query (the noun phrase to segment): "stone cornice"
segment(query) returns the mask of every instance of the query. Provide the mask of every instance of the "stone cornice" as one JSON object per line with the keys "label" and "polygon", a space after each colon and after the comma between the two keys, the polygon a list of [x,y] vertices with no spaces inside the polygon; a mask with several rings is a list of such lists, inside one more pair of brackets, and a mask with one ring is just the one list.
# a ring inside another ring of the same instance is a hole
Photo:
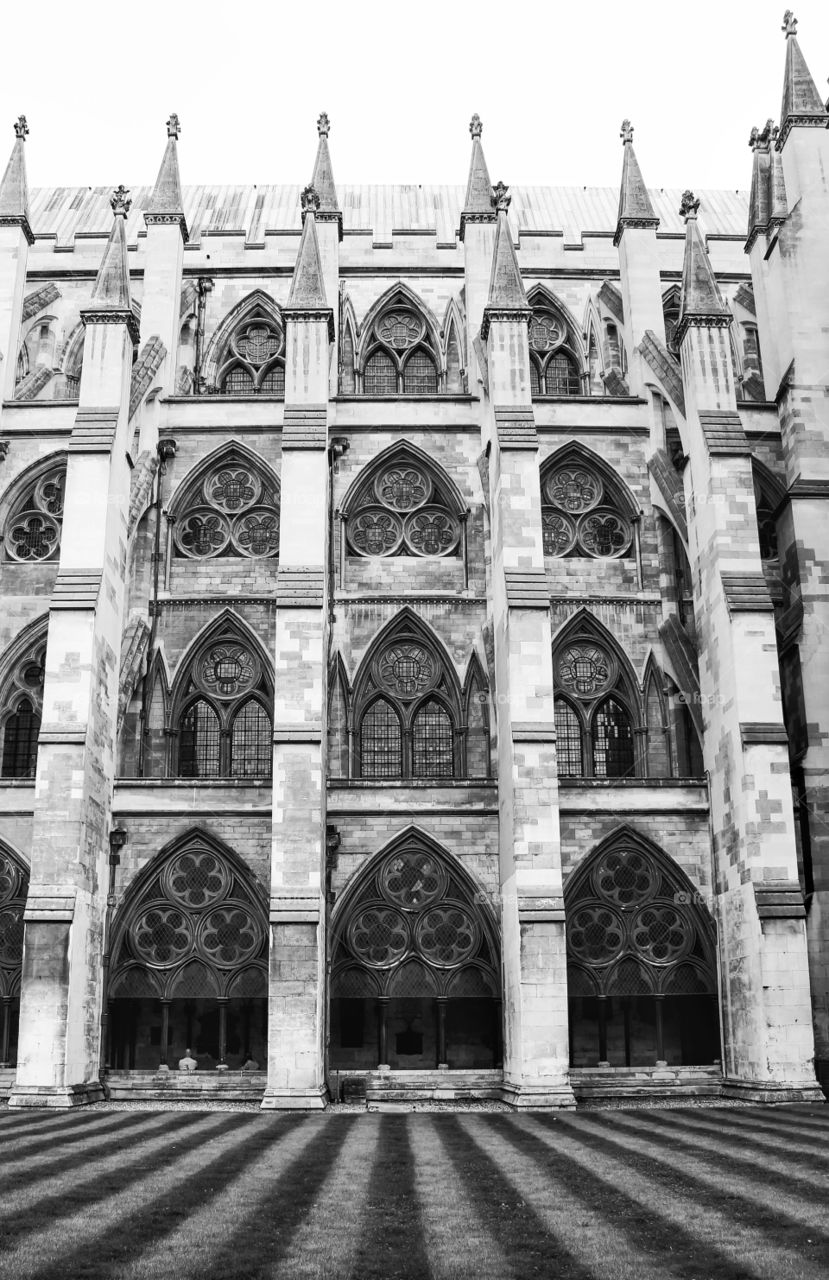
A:
{"label": "stone cornice", "polygon": [[133,343],[137,344],[139,340],[139,323],[132,310],[117,308],[83,308],[80,313],[81,321],[85,327],[90,324],[125,324],[132,339]]}
{"label": "stone cornice", "polygon": [[492,322],[518,322],[528,325],[532,315],[531,307],[517,307],[503,308],[495,306],[485,306],[480,333],[481,340],[485,342],[488,336],[490,326]]}
{"label": "stone cornice", "polygon": [[283,315],[285,319],[298,323],[305,324],[323,321],[327,323],[329,335],[329,341],[333,343],[335,334],[333,312],[331,308],[308,307],[297,305],[286,304],[283,308]]}
{"label": "stone cornice", "polygon": [[316,210],[314,216],[317,224],[327,222],[331,223],[336,222],[338,226],[338,237],[339,241],[343,241],[343,215],[341,210]]}
{"label": "stone cornice", "polygon": [[174,212],[166,213],[153,211],[144,213],[144,219],[146,226],[159,225],[170,225],[177,224],[180,228],[183,241],[186,245],[189,241],[189,234],[184,213],[182,212]]}
{"label": "stone cornice", "polygon": [[618,247],[625,229],[652,229],[656,230],[660,225],[660,221],[659,217],[647,218],[624,217],[619,220],[613,240],[614,247]]}
{"label": "stone cornice", "polygon": [[729,313],[714,313],[710,314],[690,314],[682,317],[676,327],[675,338],[676,345],[680,346],[690,328],[729,328],[733,322],[733,316]]}
{"label": "stone cornice", "polygon": [[825,112],[822,114],[812,113],[789,115],[782,122],[779,135],[775,145],[777,151],[782,151],[784,145],[789,134],[794,127],[818,128],[822,129],[829,127],[829,119]]}
{"label": "stone cornice", "polygon": [[470,223],[495,225],[497,218],[497,214],[494,207],[489,211],[463,210],[460,217],[460,225],[458,235],[460,241],[464,242],[465,231],[466,225]]}
{"label": "stone cornice", "polygon": [[0,227],[5,226],[17,226],[22,230],[29,246],[33,246],[34,238],[27,216],[21,215],[4,215],[0,216]]}

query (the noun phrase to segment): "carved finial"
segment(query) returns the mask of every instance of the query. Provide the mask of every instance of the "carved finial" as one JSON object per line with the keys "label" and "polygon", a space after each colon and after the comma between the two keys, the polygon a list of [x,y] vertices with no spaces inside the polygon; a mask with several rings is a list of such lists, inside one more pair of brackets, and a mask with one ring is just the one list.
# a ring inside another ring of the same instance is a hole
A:
{"label": "carved finial", "polygon": [[695,219],[701,202],[695,198],[694,193],[690,190],[685,190],[682,195],[679,215],[687,220]]}
{"label": "carved finial", "polygon": [[317,122],[318,136],[328,138],[330,129],[330,122],[328,114],[326,112],[322,112],[318,118]]}
{"label": "carved finial", "polygon": [[26,136],[30,133],[25,115],[20,115],[14,125],[15,134],[17,138],[25,140]]}
{"label": "carved finial", "polygon": [[181,129],[179,118],[176,113],[171,113],[171,114],[166,123],[168,137],[178,139]]}
{"label": "carved finial", "polygon": [[759,145],[760,137],[760,131],[756,126],[751,129],[750,136],[748,142],[749,147],[753,150],[757,150]]}
{"label": "carved finial", "polygon": [[469,127],[469,130],[473,140],[480,139],[482,132],[483,125],[480,116],[476,113],[472,116]]}
{"label": "carved finial", "polygon": [[625,144],[632,143],[633,139],[633,127],[629,119],[626,119],[622,121],[620,136]]}
{"label": "carved finial", "polygon": [[129,197],[129,190],[120,184],[114,191],[111,197],[110,202],[114,215],[126,217],[131,207],[132,200]]}
{"label": "carved finial", "polygon": [[499,181],[492,187],[494,203],[497,211],[507,213],[511,202],[511,197],[508,193],[510,188],[502,182]]}
{"label": "carved finial", "polygon": [[303,190],[301,197],[301,206],[303,213],[311,212],[315,213],[320,208],[320,199],[314,187],[310,185]]}
{"label": "carved finial", "polygon": [[792,10],[787,9],[784,15],[782,30],[786,36],[796,36],[797,30],[797,19],[795,18]]}

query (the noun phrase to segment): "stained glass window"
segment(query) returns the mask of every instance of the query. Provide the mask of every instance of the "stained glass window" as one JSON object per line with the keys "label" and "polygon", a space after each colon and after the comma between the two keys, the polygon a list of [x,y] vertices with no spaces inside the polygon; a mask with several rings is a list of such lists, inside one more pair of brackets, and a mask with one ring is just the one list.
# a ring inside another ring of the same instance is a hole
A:
{"label": "stained glass window", "polygon": [[621,778],[633,776],[635,762],[634,757],[633,734],[630,716],[625,707],[617,699],[610,697],[594,712],[592,729],[594,774],[598,777]]}
{"label": "stained glass window", "polygon": [[389,356],[381,352],[377,352],[369,358],[366,364],[363,376],[363,387],[365,395],[374,396],[393,395],[397,393],[397,372],[395,364]]}

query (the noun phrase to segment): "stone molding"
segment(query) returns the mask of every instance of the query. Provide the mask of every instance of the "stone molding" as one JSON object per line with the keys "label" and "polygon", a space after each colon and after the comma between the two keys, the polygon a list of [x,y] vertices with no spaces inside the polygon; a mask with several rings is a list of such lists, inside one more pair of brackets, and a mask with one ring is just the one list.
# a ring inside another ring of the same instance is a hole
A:
{"label": "stone molding", "polygon": [[285,925],[297,923],[318,924],[321,917],[321,905],[319,893],[298,890],[293,893],[277,892],[271,894],[269,917],[270,923],[276,925]]}
{"label": "stone molding", "polygon": [[623,233],[626,229],[658,229],[660,222],[659,217],[630,217],[626,216],[619,219],[613,241],[614,247],[618,247],[621,241]]}
{"label": "stone molding", "polygon": [[118,406],[95,408],[82,408],[78,410],[68,445],[69,453],[93,453],[98,454],[111,452],[117,430],[119,411]]}
{"label": "stone molding", "polygon": [[71,923],[74,917],[76,896],[74,890],[57,894],[39,893],[36,886],[32,886],[29,891],[24,916],[24,922]]}
{"label": "stone molding", "polygon": [[740,722],[741,741],[744,748],[751,745],[788,745],[788,734],[783,724],[774,722]]}
{"label": "stone molding", "polygon": [[689,329],[694,328],[720,328],[725,329],[730,328],[733,323],[733,316],[729,313],[692,313],[681,316],[677,324],[675,334],[675,340],[678,346],[681,345]]}
{"label": "stone molding", "polygon": [[28,218],[23,215],[0,215],[0,227],[7,226],[18,226],[22,231],[30,248],[34,243],[34,236],[32,232]]}
{"label": "stone molding", "polygon": [[102,569],[79,569],[59,568],[50,603],[50,610],[92,610],[96,608],[102,580]]}
{"label": "stone molding", "polygon": [[751,450],[740,416],[736,411],[700,411],[698,416],[709,454],[720,456],[750,456]]}
{"label": "stone molding", "polygon": [[508,607],[550,610],[550,593],[545,569],[504,569]]}
{"label": "stone molding", "polygon": [[769,592],[764,573],[762,571],[748,574],[721,572],[721,578],[724,595],[730,613],[741,612],[774,612],[774,607]]}
{"label": "stone molding", "polygon": [[282,432],[282,449],[323,449],[327,447],[328,426],[326,405],[316,406],[285,405]]}
{"label": "stone molding", "polygon": [[537,922],[544,922],[565,923],[565,910],[562,896],[543,891],[524,890],[518,892],[518,915],[520,923]]}
{"label": "stone molding", "polygon": [[275,724],[273,731],[273,742],[283,744],[298,743],[320,743],[323,738],[323,728],[321,723],[303,724],[283,724]]}
{"label": "stone molding", "polygon": [[795,114],[786,116],[782,123],[775,146],[777,151],[782,151],[789,134],[794,127],[816,128],[822,129],[828,127],[826,114],[808,113],[810,114]]}
{"label": "stone molding", "polygon": [[23,323],[33,318],[53,302],[57,300],[62,296],[60,291],[54,283],[49,283],[27,295],[24,301],[21,318]]}
{"label": "stone molding", "polygon": [[554,724],[535,722],[513,722],[511,726],[511,735],[514,742],[543,742],[556,743],[556,732]]}
{"label": "stone molding", "polygon": [[91,324],[125,324],[134,344],[139,342],[139,323],[132,309],[118,308],[86,308],[81,310],[80,315],[81,321],[85,327]]}
{"label": "stone molding", "polygon": [[320,307],[306,306],[299,304],[285,304],[282,310],[285,321],[289,320],[296,323],[307,324],[323,321],[327,323],[329,340],[330,344],[334,342],[335,332],[333,310],[329,307]]}
{"label": "stone molding", "polygon": [[753,886],[758,915],[760,919],[805,919],[806,914],[802,891],[799,883],[786,881],[761,883],[754,882]]}
{"label": "stone molding", "polygon": [[520,306],[510,307],[501,307],[487,305],[484,310],[480,333],[482,341],[486,342],[489,333],[489,329],[492,322],[516,322],[528,325],[532,316],[532,308]]}
{"label": "stone molding", "polygon": [[184,213],[180,212],[163,213],[159,212],[145,212],[144,217],[145,225],[148,227],[154,225],[178,225],[180,229],[183,242],[186,245],[189,241],[189,234]]}
{"label": "stone molding", "polygon": [[800,477],[789,487],[787,495],[790,498],[803,498],[824,500],[829,499],[829,479],[820,478],[811,480]]}
{"label": "stone molding", "polygon": [[85,728],[72,728],[56,725],[42,724],[39,732],[38,739],[38,744],[77,746],[84,746],[86,742],[87,732]]}
{"label": "stone molding", "polygon": [[521,406],[497,406],[493,409],[499,446],[503,449],[520,450],[537,450],[539,441],[531,405]]}
{"label": "stone molding", "polygon": [[325,572],[323,568],[312,566],[287,566],[277,569],[276,602],[278,607],[322,608],[324,601]]}

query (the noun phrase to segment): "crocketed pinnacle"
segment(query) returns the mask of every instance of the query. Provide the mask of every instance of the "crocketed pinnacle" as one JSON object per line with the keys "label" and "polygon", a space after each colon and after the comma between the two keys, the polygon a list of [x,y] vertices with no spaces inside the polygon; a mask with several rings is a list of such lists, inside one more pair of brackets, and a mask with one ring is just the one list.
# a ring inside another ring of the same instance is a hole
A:
{"label": "crocketed pinnacle", "polygon": [[784,15],[783,30],[786,36],[786,55],[780,123],[781,132],[778,146],[782,147],[793,126],[822,127],[829,121],[829,116],[804,58],[797,39],[797,20],[790,9]]}
{"label": "crocketed pinnacle", "polygon": [[529,307],[520,272],[507,215],[510,199],[507,186],[499,182],[492,190],[497,208],[497,222],[488,300],[487,306],[498,310],[511,309],[525,310]]}
{"label": "crocketed pinnacle", "polygon": [[110,201],[114,216],[113,226],[103,256],[91,297],[91,310],[114,310],[131,312],[131,301],[126,234],[126,220],[131,204],[126,187],[120,186],[114,192]]}
{"label": "crocketed pinnacle", "polygon": [[654,211],[633,147],[633,127],[627,118],[622,124],[620,135],[623,141],[624,153],[617,226],[614,242],[617,246],[625,226],[658,228],[659,220]]}
{"label": "crocketed pinnacle", "polygon": [[177,150],[180,123],[177,114],[172,113],[167,122],[167,144],[157,178],[144,215],[151,221],[163,218],[166,221],[179,221],[185,241],[188,237],[184,213]]}
{"label": "crocketed pinnacle", "polygon": [[302,192],[303,228],[297,258],[287,305],[288,309],[326,309],[328,305],[326,298],[318,239],[316,229],[315,214],[319,206],[319,195],[310,185]]}
{"label": "crocketed pinnacle", "polygon": [[729,313],[718,287],[707,251],[700,233],[697,216],[700,203],[689,190],[683,194],[680,213],[686,220],[686,237],[677,338],[681,338],[688,321],[694,319],[714,319],[718,317],[728,317]]}
{"label": "crocketed pinnacle", "polygon": [[461,239],[463,239],[466,222],[472,221],[483,222],[495,222],[496,216],[492,195],[492,187],[481,143],[481,137],[483,126],[479,116],[474,114],[469,127],[472,138],[472,150],[466,196],[461,216]]}
{"label": "crocketed pinnacle", "polygon": [[775,145],[779,131],[770,118],[763,129],[752,129],[749,141],[753,154],[752,184],[750,194],[746,252],[750,252],[759,235],[784,222],[788,213],[786,191],[781,156]]}
{"label": "crocketed pinnacle", "polygon": [[316,158],[311,183],[319,199],[319,211],[323,213],[340,213],[339,206],[330,155],[328,141],[330,122],[327,113],[323,112],[318,118],[317,125],[319,138]]}
{"label": "crocketed pinnacle", "polygon": [[25,138],[29,131],[25,116],[20,116],[14,126],[16,138],[10,158],[0,185],[0,224],[17,223],[23,230],[30,244],[34,242],[29,223],[29,201],[24,148]]}

